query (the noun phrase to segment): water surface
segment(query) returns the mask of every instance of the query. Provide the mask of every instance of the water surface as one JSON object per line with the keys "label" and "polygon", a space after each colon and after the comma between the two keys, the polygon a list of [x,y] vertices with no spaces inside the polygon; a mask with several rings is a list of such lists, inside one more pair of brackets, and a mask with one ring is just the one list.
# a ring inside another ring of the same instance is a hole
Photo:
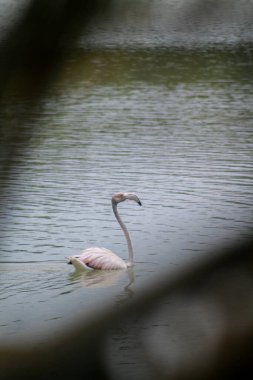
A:
{"label": "water surface", "polygon": [[[34,133],[24,157],[15,158],[15,168],[10,177],[8,191],[2,200],[1,221],[1,296],[0,324],[2,341],[11,342],[18,338],[29,340],[31,335],[40,337],[40,342],[59,332],[64,324],[68,324],[81,312],[88,316],[101,306],[102,301],[115,305],[128,299],[144,285],[166,271],[168,275],[185,263],[192,262],[223,244],[246,239],[252,231],[252,115],[253,78],[252,73],[251,47],[248,43],[241,45],[225,46],[181,46],[156,46],[150,42],[149,47],[122,49],[120,39],[118,47],[113,44],[101,48],[99,37],[92,49],[92,34],[87,45],[82,38],[73,59],[69,60],[45,98],[30,115],[28,104],[16,98],[6,99],[9,118],[15,120],[15,107],[22,111],[27,119],[27,125],[34,126]],[[111,211],[110,196],[117,191],[135,191],[143,203],[142,209],[132,203],[121,204],[118,209],[130,231],[135,252],[135,265],[133,272],[93,273],[75,273],[72,267],[66,264],[65,256],[77,254],[87,247],[94,245],[107,247],[127,259],[126,243]]]}

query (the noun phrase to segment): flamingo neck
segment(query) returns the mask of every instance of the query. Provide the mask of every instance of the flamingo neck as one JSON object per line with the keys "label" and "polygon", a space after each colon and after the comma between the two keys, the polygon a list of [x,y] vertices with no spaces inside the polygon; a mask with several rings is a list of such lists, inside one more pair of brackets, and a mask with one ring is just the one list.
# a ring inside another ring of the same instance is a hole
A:
{"label": "flamingo neck", "polygon": [[128,250],[129,261],[128,266],[132,266],[133,264],[133,249],[129,233],[125,225],[119,215],[117,208],[117,203],[112,203],[112,206],[114,214],[125,236],[127,242]]}

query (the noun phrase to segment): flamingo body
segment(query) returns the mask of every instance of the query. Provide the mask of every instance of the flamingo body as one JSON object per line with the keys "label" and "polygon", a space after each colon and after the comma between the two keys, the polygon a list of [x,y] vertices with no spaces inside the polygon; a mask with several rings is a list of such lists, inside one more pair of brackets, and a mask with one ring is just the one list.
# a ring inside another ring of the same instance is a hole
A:
{"label": "flamingo body", "polygon": [[129,259],[128,263],[123,260],[113,252],[105,248],[94,247],[86,249],[82,254],[76,256],[72,256],[68,257],[69,263],[74,265],[76,269],[89,270],[100,269],[104,270],[125,269],[133,265],[133,250],[131,240],[129,234],[125,225],[122,221],[118,213],[117,208],[118,203],[125,201],[126,199],[133,200],[141,206],[141,203],[137,195],[133,193],[120,193],[113,194],[112,201],[112,208],[115,216],[125,236],[127,242]]}
{"label": "flamingo body", "polygon": [[105,248],[96,247],[88,248],[80,255],[69,257],[70,262],[78,269],[83,269],[90,270],[97,269],[102,270],[124,269],[131,265],[129,265],[123,260],[113,252]]}

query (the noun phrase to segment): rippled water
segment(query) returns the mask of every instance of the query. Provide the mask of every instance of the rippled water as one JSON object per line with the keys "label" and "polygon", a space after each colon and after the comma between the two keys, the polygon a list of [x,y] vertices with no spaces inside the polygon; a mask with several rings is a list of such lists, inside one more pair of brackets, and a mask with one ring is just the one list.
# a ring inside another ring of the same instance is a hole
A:
{"label": "rippled water", "polygon": [[[113,304],[126,300],[144,284],[165,271],[170,273],[184,263],[196,260],[207,251],[229,242],[247,238],[252,230],[252,115],[252,99],[253,91],[251,51],[247,45],[245,48],[184,50],[175,48],[162,48],[123,50],[79,49],[78,57],[68,62],[61,75],[40,106],[27,117],[27,123],[39,124],[31,140],[24,160],[17,159],[1,214],[1,298],[0,321],[1,335],[6,342],[18,338],[29,339],[29,333],[46,336],[45,331],[55,334],[61,329],[61,322],[68,323],[72,317],[86,311],[88,316],[105,300]],[[135,191],[143,203],[142,209],[131,203],[120,204],[119,210],[130,231],[135,252],[135,266],[133,272],[93,273],[75,273],[72,266],[66,264],[65,257],[79,252],[90,245],[105,246],[127,259],[126,243],[111,211],[110,197],[116,191]],[[17,105],[18,99],[10,99],[10,113]],[[26,103],[18,103],[18,107],[26,110]]]}

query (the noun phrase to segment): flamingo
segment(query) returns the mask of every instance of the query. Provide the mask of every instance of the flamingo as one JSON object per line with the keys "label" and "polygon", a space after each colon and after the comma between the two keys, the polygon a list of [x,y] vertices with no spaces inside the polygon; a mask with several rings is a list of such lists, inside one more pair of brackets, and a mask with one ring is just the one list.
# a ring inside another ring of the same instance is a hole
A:
{"label": "flamingo", "polygon": [[105,248],[96,247],[88,248],[81,253],[80,255],[68,257],[69,261],[69,264],[73,264],[76,269],[92,270],[97,269],[105,270],[124,269],[133,266],[133,249],[129,233],[125,225],[119,215],[117,208],[118,203],[122,202],[126,200],[133,200],[141,206],[141,202],[138,197],[135,193],[127,192],[120,192],[114,194],[111,201],[114,214],[125,236],[127,242],[128,250],[128,260],[127,262],[122,259],[112,251]]}

